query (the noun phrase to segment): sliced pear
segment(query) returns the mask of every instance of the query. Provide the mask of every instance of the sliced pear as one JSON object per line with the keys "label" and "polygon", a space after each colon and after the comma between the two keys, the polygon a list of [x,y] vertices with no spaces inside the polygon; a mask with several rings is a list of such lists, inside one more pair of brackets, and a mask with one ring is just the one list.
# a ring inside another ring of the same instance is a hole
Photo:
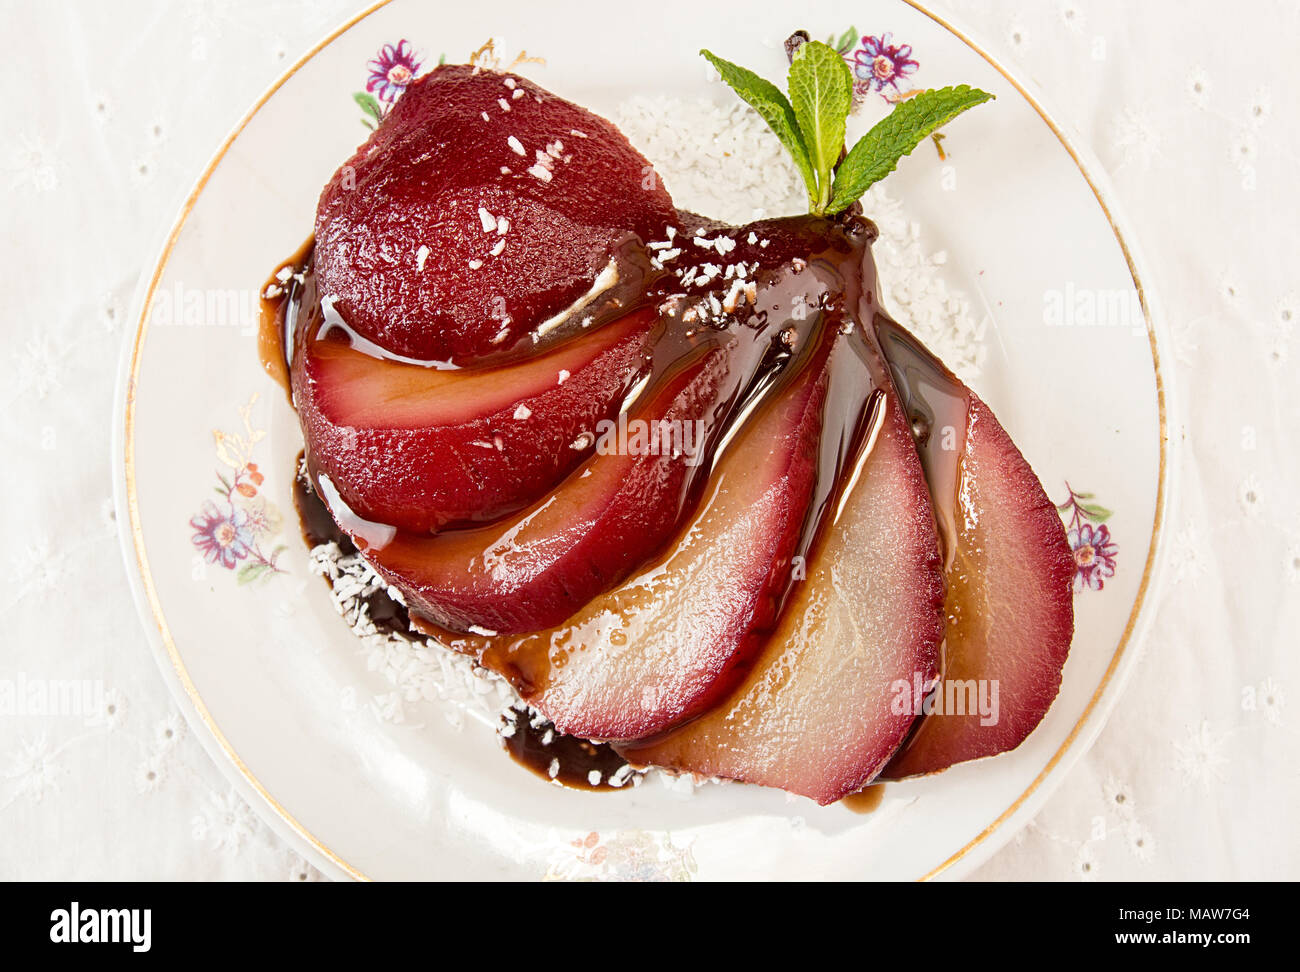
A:
{"label": "sliced pear", "polygon": [[[636,577],[589,603],[558,628],[517,638],[457,638],[450,647],[478,655],[485,665],[508,676],[522,695],[566,733],[598,739],[631,739],[657,734],[703,711],[735,683],[771,631],[792,573],[791,560],[800,542],[817,475],[818,442],[827,385],[824,352],[804,367],[797,379],[755,414],[722,456],[696,514],[665,557],[644,567]],[[619,542],[635,543],[635,536],[624,534]]]}
{"label": "sliced pear", "polygon": [[909,429],[875,346],[858,350],[870,374],[843,369],[835,377],[873,384],[882,391],[873,427],[867,435],[838,506],[826,524],[803,581],[794,592],[772,636],[741,683],[709,712],[658,741],[622,747],[629,760],[785,789],[827,804],[859,789],[875,777],[901,743],[912,725],[911,686],[936,672],[944,590],[935,527],[926,484]]}

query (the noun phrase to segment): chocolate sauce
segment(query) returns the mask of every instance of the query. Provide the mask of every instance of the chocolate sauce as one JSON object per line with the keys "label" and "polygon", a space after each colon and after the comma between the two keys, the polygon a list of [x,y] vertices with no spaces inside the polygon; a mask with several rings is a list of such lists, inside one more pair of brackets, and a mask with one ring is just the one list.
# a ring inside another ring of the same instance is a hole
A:
{"label": "chocolate sauce", "polygon": [[[927,482],[936,523],[947,589],[944,606],[945,636],[940,642],[936,679],[924,702],[942,692],[955,646],[961,643],[963,625],[974,615],[969,592],[972,575],[983,575],[982,566],[957,560],[963,539],[970,529],[969,515],[962,501],[963,476],[962,461],[966,445],[970,392],[950,370],[907,330],[880,311],[874,316],[874,326],[908,419]],[[915,719],[894,758],[909,750],[924,733],[930,719],[922,714]],[[976,544],[967,542],[966,560],[976,556]]]}
{"label": "chocolate sauce", "polygon": [[969,399],[968,391],[946,366],[906,330],[883,313],[876,312],[874,323],[882,351],[887,359],[916,443],[933,502],[946,572],[951,569],[956,552],[960,520],[958,501],[961,457],[964,453]]}
{"label": "chocolate sauce", "polygon": [[506,750],[515,761],[544,779],[569,787],[588,790],[605,790],[630,789],[639,782],[640,772],[633,770],[610,745],[559,734],[548,721],[530,719],[528,709],[515,706],[503,713],[501,735]]}
{"label": "chocolate sauce", "polygon": [[297,311],[301,299],[297,291],[303,281],[303,270],[308,265],[314,245],[314,239],[309,238],[300,248],[277,268],[264,284],[259,297],[260,313],[258,337],[259,358],[266,373],[282,387],[292,403],[292,392],[289,371],[291,360],[292,337]]}
{"label": "chocolate sauce", "polygon": [[[328,543],[336,543],[344,556],[357,554],[357,547],[348,536],[337,524],[328,509],[308,480],[299,473],[303,465],[303,453],[299,454],[294,466],[293,504],[299,520],[303,540],[309,549]],[[394,634],[411,641],[417,640],[412,634],[412,623],[407,608],[381,589],[363,597],[370,619],[380,633]]]}

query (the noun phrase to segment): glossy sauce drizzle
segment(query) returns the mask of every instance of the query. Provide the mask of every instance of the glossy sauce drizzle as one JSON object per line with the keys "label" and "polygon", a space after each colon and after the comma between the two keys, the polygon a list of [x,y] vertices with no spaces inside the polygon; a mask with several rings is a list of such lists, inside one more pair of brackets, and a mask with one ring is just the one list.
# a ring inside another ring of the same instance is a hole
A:
{"label": "glossy sauce drizzle", "polygon": [[294,329],[298,310],[302,297],[299,291],[304,279],[304,270],[309,264],[315,239],[308,239],[299,249],[278,267],[263,286],[259,296],[260,312],[258,335],[258,353],[263,369],[285,392],[292,403],[292,393],[289,370]]}
{"label": "glossy sauce drizzle", "polygon": [[508,754],[518,763],[544,779],[572,788],[594,790],[630,789],[639,782],[640,773],[632,769],[612,746],[558,733],[548,721],[531,720],[526,709],[512,707],[503,714],[501,736]]}
{"label": "glossy sauce drizzle", "polygon": [[[731,363],[709,415],[702,460],[685,479],[678,519],[684,527],[719,461],[739,429],[773,402],[824,342],[833,341],[829,382],[819,443],[815,491],[799,535],[797,556],[814,557],[818,540],[868,456],[883,414],[882,358],[872,322],[877,319],[876,282],[869,250],[876,228],[859,216],[833,221],[802,217],[766,223],[760,233],[799,255],[773,262],[754,272],[752,297],[724,315],[702,313],[705,301],[670,272],[651,267],[641,247],[623,246],[615,256],[615,283],[579,309],[583,320],[596,312],[601,323],[648,304],[659,307],[660,323],[647,371],[624,407],[630,408],[711,349],[725,349]],[[261,350],[266,371],[288,386],[288,364],[300,342],[343,339],[366,354],[384,354],[331,319],[317,294],[309,244],[272,278],[264,305]],[[513,756],[546,777],[584,786],[591,772],[606,780],[624,764],[612,748],[556,735],[543,745],[546,729],[535,730],[524,717],[506,743]],[[509,678],[525,700],[536,695],[549,676],[551,637],[499,638],[448,631],[423,618],[414,618],[419,627]],[[573,335],[579,313],[559,316],[532,344],[537,346]],[[315,495],[330,488],[317,480],[314,491],[304,487],[300,514],[314,498],[316,523],[322,510],[331,523],[340,519],[340,510],[327,511]],[[925,412],[926,402],[917,397],[913,421],[934,425],[947,419],[944,404]],[[714,225],[682,212],[682,236],[718,230]],[[642,571],[668,559],[683,540],[680,533]],[[565,754],[559,775],[549,773],[559,745]],[[780,602],[784,605],[798,580],[792,577]],[[880,338],[903,344],[887,327]],[[938,475],[942,475],[942,456],[931,459]]]}
{"label": "glossy sauce drizzle", "polygon": [[[963,467],[971,394],[950,370],[910,333],[886,315],[878,311],[873,322],[913,433],[929,491],[939,537],[947,589],[944,603],[945,635],[940,645],[937,678],[929,696],[943,692],[944,680],[955,665],[960,668],[960,648],[966,641],[966,627],[988,614],[988,605],[978,603],[981,589],[976,580],[986,575],[977,543],[973,538],[974,515]],[[907,751],[924,733],[929,720],[924,716],[915,719],[897,754]]]}

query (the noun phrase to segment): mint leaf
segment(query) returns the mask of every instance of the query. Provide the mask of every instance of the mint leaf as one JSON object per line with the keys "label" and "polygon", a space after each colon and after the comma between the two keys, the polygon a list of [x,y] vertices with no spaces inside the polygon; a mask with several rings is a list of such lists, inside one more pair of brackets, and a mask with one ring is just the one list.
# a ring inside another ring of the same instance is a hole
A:
{"label": "mint leaf", "polygon": [[790,102],[808,152],[808,157],[816,177],[817,189],[814,210],[823,213],[831,199],[831,176],[843,150],[847,118],[852,104],[852,75],[842,56],[826,43],[810,40],[799,48],[791,63],[789,75]]}
{"label": "mint leaf", "polygon": [[854,145],[836,171],[828,213],[836,213],[848,208],[872,185],[893,171],[901,158],[911,153],[920,142],[961,113],[993,98],[991,94],[967,85],[928,90],[896,105],[893,110]]}
{"label": "mint leaf", "polygon": [[717,69],[722,78],[737,94],[760,114],[790,153],[806,184],[811,203],[816,204],[818,187],[815,174],[810,162],[807,148],[793,109],[788,99],[776,86],[750,71],[715,55],[707,50],[700,50],[701,54]]}

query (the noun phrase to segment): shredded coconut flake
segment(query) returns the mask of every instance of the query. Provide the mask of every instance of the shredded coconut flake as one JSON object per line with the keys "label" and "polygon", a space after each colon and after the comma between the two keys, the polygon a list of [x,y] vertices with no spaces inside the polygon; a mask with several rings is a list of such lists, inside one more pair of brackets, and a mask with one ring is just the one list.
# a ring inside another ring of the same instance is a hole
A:
{"label": "shredded coconut flake", "polygon": [[308,554],[309,571],[327,578],[334,607],[356,635],[368,670],[379,674],[386,681],[388,690],[372,695],[368,706],[379,720],[421,727],[421,703],[438,703],[452,726],[461,727],[466,715],[492,728],[499,724],[499,711],[514,695],[507,682],[477,665],[467,656],[455,653],[413,632],[408,635],[378,629],[369,616],[368,599],[380,590],[401,604],[400,592],[387,586],[358,552],[344,554],[335,542],[316,546]]}

